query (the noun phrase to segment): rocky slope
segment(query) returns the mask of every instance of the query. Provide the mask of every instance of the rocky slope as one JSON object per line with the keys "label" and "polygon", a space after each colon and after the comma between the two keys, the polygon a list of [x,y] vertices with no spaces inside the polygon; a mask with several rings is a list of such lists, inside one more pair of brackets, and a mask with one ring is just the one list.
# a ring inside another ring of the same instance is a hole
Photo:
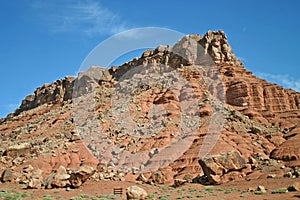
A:
{"label": "rocky slope", "polygon": [[[248,71],[233,53],[231,48],[223,31],[208,32],[203,36],[194,34],[185,36],[172,47],[160,46],[153,50],[146,50],[142,56],[120,66],[107,69],[92,67],[86,72],[79,73],[78,77],[66,77],[51,84],[45,84],[23,100],[21,105],[16,111],[0,121],[1,158],[0,163],[1,180],[25,183],[32,188],[46,186],[56,187],[70,185],[77,187],[89,177],[95,180],[107,179],[112,180],[135,179],[145,182],[156,183],[182,184],[186,182],[220,183],[238,179],[281,176],[299,176],[300,154],[299,118],[300,114],[300,94],[296,92],[258,78]],[[89,176],[77,175],[82,173],[82,166],[91,167]],[[185,129],[188,134],[179,134],[183,120],[186,124]],[[194,106],[191,113],[182,109],[184,105]],[[214,112],[223,116],[214,121]],[[208,154],[202,156],[201,151],[206,148]],[[123,122],[129,115],[131,120]]]}

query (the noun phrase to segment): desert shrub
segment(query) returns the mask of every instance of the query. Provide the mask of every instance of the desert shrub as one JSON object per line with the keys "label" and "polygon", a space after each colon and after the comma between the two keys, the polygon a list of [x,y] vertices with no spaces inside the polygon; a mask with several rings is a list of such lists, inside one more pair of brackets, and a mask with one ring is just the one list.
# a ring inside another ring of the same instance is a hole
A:
{"label": "desert shrub", "polygon": [[167,195],[161,196],[160,195],[159,200],[169,200],[169,197],[172,195],[169,194],[165,194]]}
{"label": "desert shrub", "polygon": [[210,187],[208,187],[204,189],[206,190],[204,191],[213,192],[214,189]]}
{"label": "desert shrub", "polygon": [[43,196],[43,200],[54,200],[54,196],[53,198],[50,194],[47,194]]}
{"label": "desert shrub", "polygon": [[189,188],[189,192],[192,192],[190,193],[197,191],[197,189],[193,188]]}
{"label": "desert shrub", "polygon": [[194,198],[194,196],[190,194],[188,194],[184,197],[187,198]]}
{"label": "desert shrub", "polygon": [[152,194],[148,194],[148,198],[151,199],[152,199],[156,196],[155,195],[154,193],[150,193]]}
{"label": "desert shrub", "polygon": [[223,193],[225,194],[229,194],[233,191],[230,190],[227,190]]}
{"label": "desert shrub", "polygon": [[1,192],[0,193],[0,198],[4,199],[5,200],[22,200],[20,199],[24,198],[31,196],[26,192],[22,193],[23,192],[18,192],[12,193],[3,191]]}
{"label": "desert shrub", "polygon": [[106,195],[101,195],[100,200],[112,199],[116,199],[120,198],[120,195],[113,194],[110,194]]}
{"label": "desert shrub", "polygon": [[89,198],[91,197],[87,194],[81,194],[80,197],[83,198]]}
{"label": "desert shrub", "polygon": [[254,194],[256,195],[260,195],[265,194],[261,191],[255,191]]}
{"label": "desert shrub", "polygon": [[177,190],[178,193],[182,193],[187,190],[184,188]]}
{"label": "desert shrub", "polygon": [[289,191],[285,188],[280,188],[282,189],[276,189],[272,191],[272,194],[281,194],[286,193]]}

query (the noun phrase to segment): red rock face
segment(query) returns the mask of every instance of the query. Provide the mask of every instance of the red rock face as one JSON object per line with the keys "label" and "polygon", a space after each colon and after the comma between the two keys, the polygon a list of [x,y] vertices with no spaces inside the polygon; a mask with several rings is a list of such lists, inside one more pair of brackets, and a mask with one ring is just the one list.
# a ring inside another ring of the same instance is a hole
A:
{"label": "red rock face", "polygon": [[243,113],[251,119],[261,122],[269,126],[277,126],[281,131],[286,130],[292,137],[285,137],[287,140],[274,149],[271,154],[271,158],[273,158],[285,161],[288,166],[299,166],[299,154],[298,150],[300,146],[299,137],[293,136],[298,134],[299,132],[297,127],[299,126],[300,104],[299,105],[300,94],[292,90],[284,88],[278,85],[269,83],[264,80],[258,78],[253,75],[244,68],[237,70],[233,67],[223,68],[224,79],[226,83],[226,100],[230,107]]}
{"label": "red rock face", "polygon": [[[24,166],[31,164],[35,170],[41,168],[45,177],[60,166],[75,169],[82,165],[87,165],[95,168],[99,162],[105,165],[111,152],[107,151],[99,155],[94,151],[98,144],[88,143],[94,139],[80,141],[80,136],[78,126],[86,124],[88,119],[96,121],[98,125],[92,124],[97,132],[97,125],[106,137],[110,139],[112,143],[121,148],[120,152],[114,150],[114,156],[121,156],[123,151],[127,151],[133,154],[139,151],[142,159],[149,159],[153,162],[172,162],[160,170],[164,176],[159,180],[166,180],[175,179],[179,182],[187,182],[199,175],[203,175],[203,171],[199,163],[199,152],[204,144],[209,127],[207,123],[214,112],[209,93],[213,92],[220,96],[224,93],[225,107],[224,111],[225,121],[219,136],[207,156],[223,154],[232,151],[237,151],[246,162],[244,169],[227,174],[221,180],[226,181],[242,178],[267,176],[269,172],[265,167],[266,163],[271,163],[273,172],[283,175],[284,169],[272,159],[280,160],[288,167],[300,166],[300,142],[299,138],[300,128],[300,94],[296,92],[258,78],[248,71],[239,60],[235,57],[223,31],[209,32],[203,36],[197,35],[187,35],[172,47],[159,46],[154,50],[146,50],[142,56],[120,66],[107,69],[92,67],[89,71],[79,74],[78,78],[68,77],[38,88],[35,93],[26,97],[17,111],[0,121],[0,137],[1,141],[0,154],[3,155],[0,162],[0,172],[16,166],[15,170],[21,171]],[[127,114],[141,127],[146,127],[150,121],[149,113],[154,106],[160,106],[166,111],[152,116],[154,120],[164,115],[164,127],[150,137],[146,138],[136,138],[125,132],[117,125],[118,120],[112,113],[112,97],[116,89],[125,77],[131,81],[134,77],[141,81],[146,77],[133,71],[148,64],[155,66],[160,64],[172,69],[161,75],[160,79],[167,81],[168,74],[173,70],[188,82],[188,87],[182,89],[174,87],[170,89],[161,87],[155,81],[147,86],[134,91],[128,106],[129,110]],[[187,101],[192,96],[197,98],[199,104],[196,111],[201,123],[193,140],[179,156],[176,151],[166,151],[166,155],[155,157],[157,150],[173,141],[179,129],[181,117],[181,101]],[[78,98],[89,94],[90,89],[95,89],[95,108],[87,109],[89,102],[82,101],[77,108],[73,108],[72,96]],[[26,153],[22,156],[9,147],[21,143],[28,143],[31,147],[26,149]],[[215,85],[206,86],[203,75],[219,77],[223,81]],[[80,108],[85,118],[75,124],[74,112]],[[199,64],[212,67],[207,71],[201,72],[194,70]],[[129,165],[140,160],[121,159],[118,161]],[[151,174],[145,174],[143,180],[148,178],[155,176]],[[194,42],[202,46],[188,46]],[[178,91],[184,91],[178,96]],[[96,115],[95,119],[91,114]]]}
{"label": "red rock face", "polygon": [[298,135],[289,139],[283,143],[277,148],[272,151],[271,156],[272,158],[285,161],[286,162],[287,166],[300,166],[299,158],[300,154],[299,146],[300,144],[300,139],[299,135]]}
{"label": "red rock face", "polygon": [[[249,72],[243,67],[227,67],[222,66],[222,72],[224,75],[224,80],[226,83],[226,100],[229,105],[247,115],[251,118],[255,119],[256,118],[262,117],[266,119],[271,123],[280,127],[284,128],[285,124],[290,122],[293,123],[294,113],[295,112],[299,111],[300,106],[299,101],[300,97],[299,93],[292,90],[285,89],[278,85],[269,83],[264,80],[258,78],[253,75]],[[283,116],[286,118],[291,118],[287,120],[289,121],[282,120]],[[251,116],[251,112],[253,113]]]}

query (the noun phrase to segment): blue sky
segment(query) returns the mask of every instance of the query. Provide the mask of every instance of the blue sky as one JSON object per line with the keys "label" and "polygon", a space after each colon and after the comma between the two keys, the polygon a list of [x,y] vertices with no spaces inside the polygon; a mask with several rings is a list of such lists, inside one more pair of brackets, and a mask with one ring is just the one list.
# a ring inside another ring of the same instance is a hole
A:
{"label": "blue sky", "polygon": [[2,75],[0,81],[1,96],[0,101],[0,117],[4,117],[18,107],[23,98],[45,83],[50,83],[67,75],[76,75],[80,66],[84,59],[94,47],[104,40],[116,33],[133,28],[154,26],[173,29],[186,34],[197,33],[202,35],[208,30],[224,30],[235,53],[245,64],[246,68],[258,75],[269,80],[300,91],[300,68],[298,62],[300,42],[300,1],[294,0],[281,1],[277,0],[252,1],[216,0],[210,2],[201,0],[189,1],[160,1],[156,0],[148,1],[134,0],[130,1],[118,0],[105,1],[89,0],[54,0],[50,1],[38,0],[18,0],[14,1],[1,1],[0,10],[0,63]]}

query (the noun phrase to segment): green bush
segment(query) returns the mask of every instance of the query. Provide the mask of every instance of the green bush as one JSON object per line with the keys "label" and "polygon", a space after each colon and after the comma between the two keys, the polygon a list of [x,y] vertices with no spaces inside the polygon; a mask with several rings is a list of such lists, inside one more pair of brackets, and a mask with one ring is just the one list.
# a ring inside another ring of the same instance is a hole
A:
{"label": "green bush", "polygon": [[165,186],[161,186],[161,190],[175,190],[177,188],[173,187]]}
{"label": "green bush", "polygon": [[176,191],[179,193],[182,193],[187,189],[183,188]]}
{"label": "green bush", "polygon": [[155,197],[155,194],[153,193],[149,194],[148,193],[148,198],[151,199]]}
{"label": "green bush", "polygon": [[49,194],[43,196],[43,200],[54,200],[54,198]]}
{"label": "green bush", "polygon": [[281,194],[286,193],[289,191],[285,188],[280,188],[282,189],[276,189],[272,191],[272,194]]}
{"label": "green bush", "polygon": [[82,200],[82,197],[78,196],[74,196],[76,197],[71,197],[70,200]]}
{"label": "green bush", "polygon": [[188,198],[193,198],[194,196],[190,194],[189,194],[184,197]]}
{"label": "green bush", "polygon": [[161,196],[160,195],[159,200],[169,200],[170,194],[166,194],[168,195]]}
{"label": "green bush", "polygon": [[255,191],[254,194],[256,195],[260,195],[265,194],[261,191]]}
{"label": "green bush", "polygon": [[91,197],[87,194],[81,194],[80,197],[83,198],[89,198]]}
{"label": "green bush", "polygon": [[113,194],[110,194],[106,195],[101,195],[100,200],[112,199],[116,199],[120,198],[120,195]]}
{"label": "green bush", "polygon": [[227,190],[223,193],[225,194],[229,194],[233,191],[230,190]]}
{"label": "green bush", "polygon": [[214,189],[210,187],[208,187],[204,189],[206,190],[204,191],[212,192]]}
{"label": "green bush", "polygon": [[26,192],[22,193],[20,192],[11,193],[7,192],[2,191],[4,192],[0,192],[0,198],[4,199],[5,200],[22,200],[22,198],[25,198],[31,196]]}

